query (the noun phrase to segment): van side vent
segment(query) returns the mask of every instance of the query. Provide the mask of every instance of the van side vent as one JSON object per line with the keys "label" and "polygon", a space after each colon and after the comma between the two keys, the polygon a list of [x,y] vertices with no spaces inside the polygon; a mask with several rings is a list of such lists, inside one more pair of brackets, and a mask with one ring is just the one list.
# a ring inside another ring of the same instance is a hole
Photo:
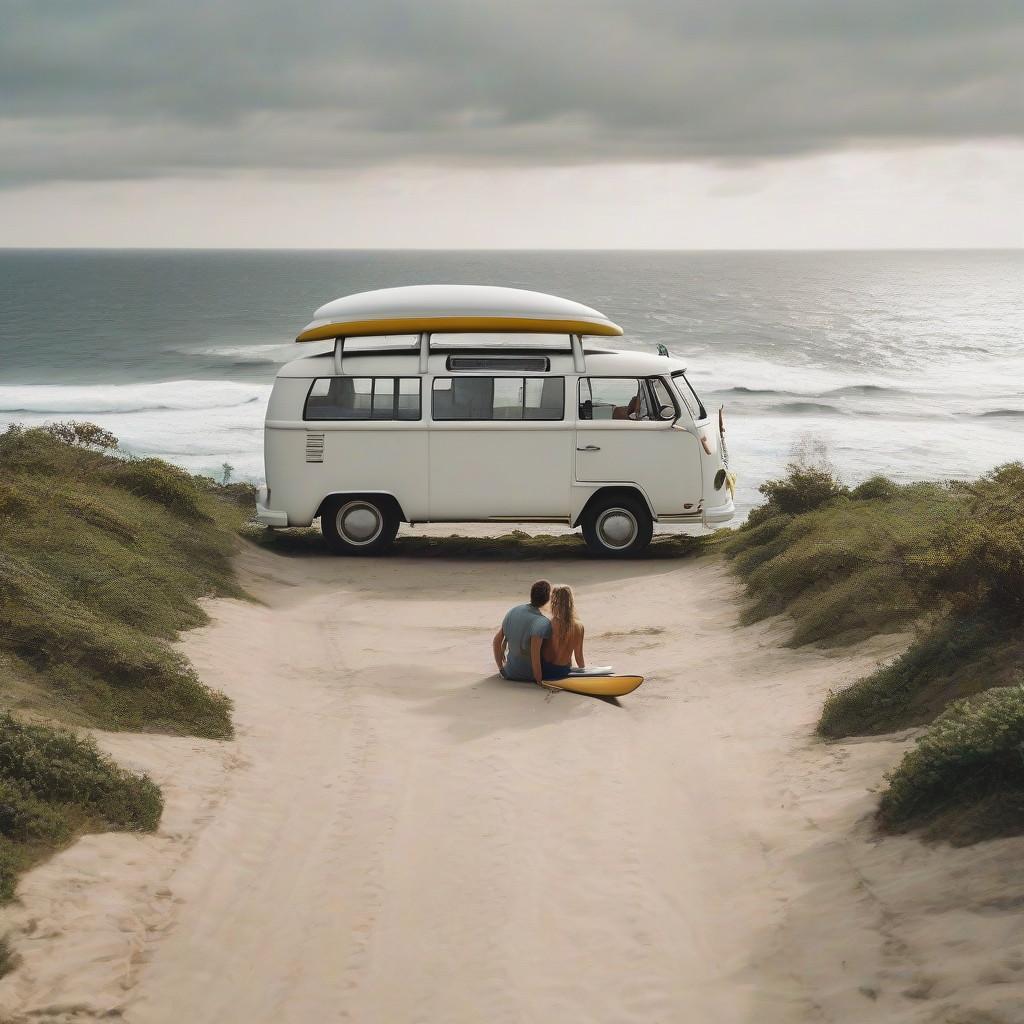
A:
{"label": "van side vent", "polygon": [[322,432],[317,434],[311,433],[306,434],[306,463],[323,463],[324,451],[325,436]]}
{"label": "van side vent", "polygon": [[447,361],[447,370],[452,371],[501,371],[546,372],[550,369],[550,360],[546,357],[514,356],[460,356],[450,355]]}

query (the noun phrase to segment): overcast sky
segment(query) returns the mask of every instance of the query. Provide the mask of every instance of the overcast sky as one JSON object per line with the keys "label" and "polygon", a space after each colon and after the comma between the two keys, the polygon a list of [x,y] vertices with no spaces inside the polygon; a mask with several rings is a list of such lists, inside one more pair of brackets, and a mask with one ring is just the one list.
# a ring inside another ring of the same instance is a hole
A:
{"label": "overcast sky", "polygon": [[295,0],[183,0],[161,4],[120,0],[9,0],[0,7],[0,244],[365,245],[714,245],[717,230],[721,246],[1020,245],[1024,240],[1024,6],[1017,0],[515,0]]}

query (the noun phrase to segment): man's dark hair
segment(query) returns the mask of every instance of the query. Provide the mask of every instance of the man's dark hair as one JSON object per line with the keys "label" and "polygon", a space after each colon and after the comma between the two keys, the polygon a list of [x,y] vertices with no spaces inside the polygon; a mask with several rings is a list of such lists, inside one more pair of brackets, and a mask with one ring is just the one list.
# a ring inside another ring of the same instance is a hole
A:
{"label": "man's dark hair", "polygon": [[534,606],[539,608],[548,603],[551,593],[551,584],[546,580],[538,580],[532,585],[530,595],[530,603]]}

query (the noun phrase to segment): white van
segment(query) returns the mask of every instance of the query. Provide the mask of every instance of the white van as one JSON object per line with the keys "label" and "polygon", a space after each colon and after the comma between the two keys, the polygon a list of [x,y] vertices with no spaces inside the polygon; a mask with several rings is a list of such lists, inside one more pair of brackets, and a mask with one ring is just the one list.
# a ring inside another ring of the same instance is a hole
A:
{"label": "white van", "polygon": [[326,543],[338,554],[376,554],[392,543],[401,522],[561,523],[581,527],[590,551],[615,558],[635,555],[650,543],[654,523],[721,524],[734,517],[732,478],[725,457],[720,416],[716,426],[685,377],[685,364],[660,346],[660,355],[595,347],[590,338],[621,336],[622,330],[595,309],[553,296],[510,288],[436,285],[393,288],[347,296],[320,308],[298,342],[334,340],[334,349],[291,361],[278,372],[265,421],[265,482],[257,496],[257,521],[269,527],[307,526],[319,516]]}

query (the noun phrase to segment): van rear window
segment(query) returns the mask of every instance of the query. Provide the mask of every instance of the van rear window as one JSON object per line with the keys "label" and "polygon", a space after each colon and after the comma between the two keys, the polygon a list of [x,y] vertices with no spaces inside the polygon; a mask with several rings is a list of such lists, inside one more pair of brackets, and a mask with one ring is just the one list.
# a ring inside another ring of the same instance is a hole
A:
{"label": "van rear window", "polygon": [[433,384],[433,419],[438,421],[451,420],[563,420],[565,377],[497,377],[473,376],[469,377],[435,377]]}
{"label": "van rear window", "polygon": [[421,394],[420,377],[355,377],[316,378],[308,394],[304,411],[304,420],[421,420]]}

